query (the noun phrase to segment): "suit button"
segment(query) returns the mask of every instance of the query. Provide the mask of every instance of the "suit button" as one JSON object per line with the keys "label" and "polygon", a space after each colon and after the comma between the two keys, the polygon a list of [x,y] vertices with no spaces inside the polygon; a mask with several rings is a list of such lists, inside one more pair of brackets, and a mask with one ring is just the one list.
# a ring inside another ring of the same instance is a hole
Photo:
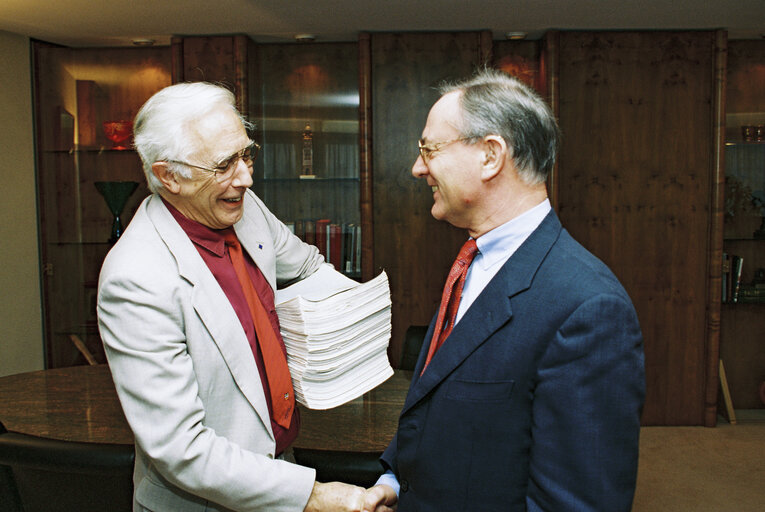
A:
{"label": "suit button", "polygon": [[402,480],[400,483],[400,491],[403,492],[407,492],[409,487],[408,481],[406,480]]}

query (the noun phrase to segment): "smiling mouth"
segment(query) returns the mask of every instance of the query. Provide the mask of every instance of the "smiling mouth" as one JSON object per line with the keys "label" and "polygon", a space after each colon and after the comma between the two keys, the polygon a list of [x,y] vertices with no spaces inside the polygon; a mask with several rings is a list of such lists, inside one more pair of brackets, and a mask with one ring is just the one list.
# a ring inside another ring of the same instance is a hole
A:
{"label": "smiling mouth", "polygon": [[229,198],[223,199],[223,201],[231,204],[235,204],[241,202],[242,198],[243,197],[238,197],[236,198]]}

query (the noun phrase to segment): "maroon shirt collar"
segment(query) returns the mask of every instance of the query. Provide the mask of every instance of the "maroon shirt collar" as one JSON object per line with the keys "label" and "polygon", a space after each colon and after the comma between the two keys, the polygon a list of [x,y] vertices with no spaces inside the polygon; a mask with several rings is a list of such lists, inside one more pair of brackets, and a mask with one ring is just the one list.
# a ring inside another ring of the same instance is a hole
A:
{"label": "maroon shirt collar", "polygon": [[225,254],[225,234],[234,229],[232,227],[216,230],[208,227],[196,221],[187,218],[165,199],[160,196],[165,205],[192,242],[204,248],[218,257],[223,257]]}

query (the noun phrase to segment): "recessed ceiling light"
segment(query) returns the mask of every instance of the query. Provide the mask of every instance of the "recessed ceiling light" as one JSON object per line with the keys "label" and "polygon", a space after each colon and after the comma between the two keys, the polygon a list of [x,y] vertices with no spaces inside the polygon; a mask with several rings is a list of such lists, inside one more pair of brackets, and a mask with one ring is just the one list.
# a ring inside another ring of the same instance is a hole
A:
{"label": "recessed ceiling light", "polygon": [[511,40],[520,40],[525,39],[527,35],[526,32],[518,31],[509,31],[511,32],[506,32],[505,35],[506,39]]}

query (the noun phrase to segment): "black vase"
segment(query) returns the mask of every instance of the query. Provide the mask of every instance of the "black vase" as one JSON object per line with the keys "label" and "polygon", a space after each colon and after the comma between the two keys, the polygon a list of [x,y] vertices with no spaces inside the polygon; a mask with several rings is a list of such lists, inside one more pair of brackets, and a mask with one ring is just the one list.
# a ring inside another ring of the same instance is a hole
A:
{"label": "black vase", "polygon": [[108,181],[106,182],[95,182],[95,186],[100,193],[104,198],[114,218],[112,226],[111,236],[108,241],[112,244],[116,242],[123,232],[123,227],[121,223],[120,217],[128,199],[138,186],[138,182],[126,181]]}

